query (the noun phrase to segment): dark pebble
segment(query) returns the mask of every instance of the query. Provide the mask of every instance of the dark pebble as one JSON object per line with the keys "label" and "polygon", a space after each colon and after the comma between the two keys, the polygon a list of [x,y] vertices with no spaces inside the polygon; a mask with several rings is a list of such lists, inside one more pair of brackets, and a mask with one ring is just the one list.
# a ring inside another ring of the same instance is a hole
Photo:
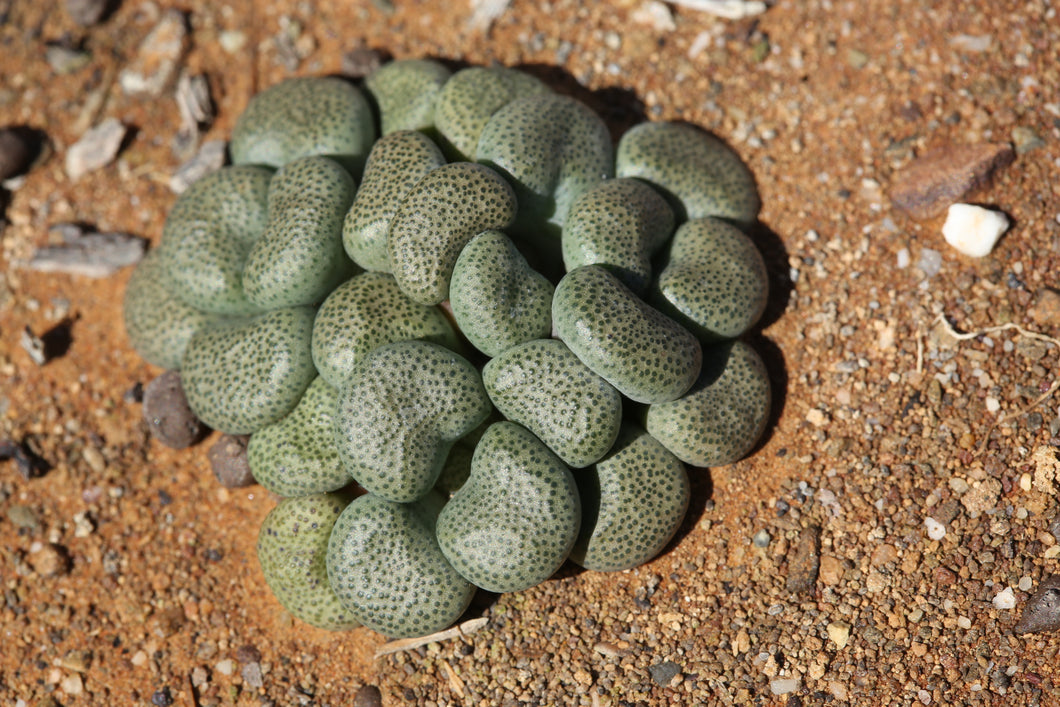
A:
{"label": "dark pebble", "polygon": [[381,693],[378,687],[374,685],[366,685],[359,689],[354,698],[352,707],[381,707],[382,703]]}
{"label": "dark pebble", "polygon": [[253,645],[246,644],[237,649],[235,656],[238,661],[243,664],[260,662],[262,658],[261,652]]}
{"label": "dark pebble", "polygon": [[816,526],[810,526],[800,531],[794,550],[788,565],[788,574],[786,582],[788,592],[804,592],[812,590],[816,583],[819,571],[820,561],[819,549],[820,545],[820,528]]}
{"label": "dark pebble", "polygon": [[247,443],[249,438],[245,436],[236,436],[225,434],[208,450],[208,458],[215,476],[222,486],[229,488],[239,488],[254,484],[255,480],[251,472],[247,457]]}
{"label": "dark pebble", "polygon": [[649,667],[648,671],[654,681],[661,686],[667,686],[675,676],[681,672],[680,666],[671,661],[666,661]]}
{"label": "dark pebble", "polygon": [[158,707],[168,707],[173,704],[174,700],[168,687],[163,687],[162,689],[153,693],[151,699],[152,704]]}
{"label": "dark pebble", "polygon": [[1015,634],[1038,633],[1055,631],[1060,628],[1060,575],[1049,575],[1041,584],[1025,605],[1020,618],[1014,629]]}
{"label": "dark pebble", "polygon": [[163,444],[175,449],[181,449],[191,446],[201,438],[205,428],[192,411],[189,406],[181,384],[179,371],[168,371],[146,385],[143,395],[143,417],[147,424],[152,435]]}
{"label": "dark pebble", "polygon": [[83,27],[91,27],[104,19],[112,8],[112,0],[65,0],[66,12],[75,23]]}

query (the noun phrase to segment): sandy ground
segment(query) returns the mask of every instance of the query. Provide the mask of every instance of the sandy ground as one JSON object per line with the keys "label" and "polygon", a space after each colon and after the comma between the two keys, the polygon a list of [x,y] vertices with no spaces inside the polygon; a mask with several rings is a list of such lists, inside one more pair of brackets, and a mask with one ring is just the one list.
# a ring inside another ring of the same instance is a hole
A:
{"label": "sandy ground", "polygon": [[[25,443],[50,469],[27,480],[14,460],[0,462],[0,701],[5,705],[341,705],[373,683],[387,705],[1058,704],[1057,635],[1015,635],[1012,629],[1035,587],[1056,569],[1055,500],[1060,312],[1053,289],[1060,287],[1060,70],[1055,60],[1060,20],[1049,2],[779,2],[759,17],[732,21],[647,0],[514,2],[484,30],[464,2],[278,2],[126,2],[94,27],[75,25],[60,3],[0,2],[0,126],[23,125],[46,132],[51,146],[26,176],[12,183],[0,245],[0,439]],[[177,453],[151,441],[127,391],[159,374],[132,353],[120,324],[120,302],[129,269],[103,279],[26,271],[18,264],[57,236],[48,227],[70,222],[157,239],[172,200],[168,178],[188,155],[175,141],[181,123],[171,84],[154,95],[126,95],[120,72],[148,59],[140,45],[172,5],[186,12],[189,30],[178,68],[208,78],[217,118],[198,140],[225,139],[251,94],[287,76],[351,72],[364,47],[391,55],[524,67],[603,112],[616,134],[640,119],[689,121],[714,131],[737,150],[757,175],[763,206],[755,236],[769,263],[773,288],[768,314],[752,339],[768,362],[777,402],[766,438],[752,456],[729,467],[693,471],[693,505],[679,536],[659,559],[634,571],[606,574],[567,569],[536,589],[503,596],[479,595],[466,618],[488,619],[477,633],[376,659],[382,639],[364,628],[338,635],[310,629],[287,616],[266,590],[253,550],[258,524],[275,502],[258,487],[226,491],[212,478],[204,445]],[[971,259],[948,247],[940,234],[943,216],[914,221],[888,199],[903,167],[933,147],[1011,142],[1018,154],[990,185],[965,199],[1005,211],[1014,223],[989,257]],[[69,147],[110,116],[129,127],[116,160],[73,181],[63,167]],[[52,360],[38,366],[19,343],[25,326],[51,343]]]}

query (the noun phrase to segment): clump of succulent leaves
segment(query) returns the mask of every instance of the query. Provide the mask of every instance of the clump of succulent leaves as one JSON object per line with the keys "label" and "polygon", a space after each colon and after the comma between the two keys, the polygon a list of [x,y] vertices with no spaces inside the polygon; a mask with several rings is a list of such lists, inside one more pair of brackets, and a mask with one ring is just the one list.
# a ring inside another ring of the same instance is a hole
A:
{"label": "clump of succulent leaves", "polygon": [[128,285],[123,315],[131,343],[150,364],[179,371],[189,404],[201,421],[225,433],[250,435],[247,456],[256,481],[283,498],[260,528],[257,553],[268,584],[286,609],[311,625],[338,630],[362,624],[394,638],[424,635],[449,626],[465,611],[477,586],[492,592],[521,591],[547,579],[568,559],[590,570],[616,571],[648,562],[670,542],[686,514],[690,486],[686,468],[729,464],[749,453],[764,429],[771,398],[765,367],[754,349],[739,339],[762,315],[767,296],[767,268],[745,228],[757,217],[759,201],[751,172],[721,140],[690,125],[656,122],[635,125],[614,144],[604,121],[587,106],[514,69],[472,67],[454,72],[430,59],[386,64],[360,86],[335,78],[292,78],[257,95],[237,122],[229,144],[232,164],[196,182],[178,198],[166,221],[160,244],[137,268]]}

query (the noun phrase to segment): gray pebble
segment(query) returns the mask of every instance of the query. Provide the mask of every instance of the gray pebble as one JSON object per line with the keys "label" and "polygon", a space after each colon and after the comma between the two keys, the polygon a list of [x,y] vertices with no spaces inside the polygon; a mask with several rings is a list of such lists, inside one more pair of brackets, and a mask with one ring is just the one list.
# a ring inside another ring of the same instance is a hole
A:
{"label": "gray pebble", "polygon": [[39,272],[56,272],[102,278],[112,275],[122,268],[139,263],[143,259],[147,246],[146,239],[126,233],[103,233],[87,231],[79,227],[62,229],[63,242],[38,248],[26,265],[27,269]]}
{"label": "gray pebble", "polygon": [[75,143],[69,147],[66,153],[64,168],[70,180],[75,181],[85,174],[100,168],[110,163],[118,153],[127,132],[127,127],[116,118],[111,117],[105,120],[99,125],[89,130]]}
{"label": "gray pebble", "polygon": [[193,445],[202,435],[204,428],[189,406],[181,382],[180,373],[176,371],[168,371],[152,381],[145,387],[143,402],[143,416],[148,425],[151,434],[163,444],[175,449],[182,449]]}
{"label": "gray pebble", "polygon": [[247,458],[247,436],[224,435],[208,450],[208,457],[213,472],[218,481],[226,488],[238,488],[247,486],[255,483]]}
{"label": "gray pebble", "polygon": [[667,686],[673,678],[681,672],[680,666],[671,661],[665,661],[648,667],[648,671],[654,681],[658,684],[663,686]]}

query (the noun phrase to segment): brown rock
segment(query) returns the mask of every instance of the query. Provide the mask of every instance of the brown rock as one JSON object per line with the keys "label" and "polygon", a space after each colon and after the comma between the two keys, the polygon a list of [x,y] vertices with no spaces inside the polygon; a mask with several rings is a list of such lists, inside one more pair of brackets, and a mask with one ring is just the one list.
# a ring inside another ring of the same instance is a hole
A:
{"label": "brown rock", "polygon": [[190,446],[201,438],[205,429],[190,407],[182,387],[179,371],[168,371],[152,381],[145,387],[143,397],[143,416],[152,435],[162,443],[174,449],[182,449]]}
{"label": "brown rock", "polygon": [[951,569],[940,567],[934,571],[935,584],[942,586],[946,586],[954,584],[957,579],[956,575]]}
{"label": "brown rock", "polygon": [[208,450],[208,458],[215,476],[222,486],[229,488],[238,488],[247,486],[255,483],[249,464],[247,456],[247,444],[250,437],[229,435],[225,434]]}
{"label": "brown rock", "polygon": [[834,556],[826,555],[821,558],[819,570],[820,577],[823,583],[830,586],[834,586],[841,583],[845,570],[842,560]]}
{"label": "brown rock", "polygon": [[820,566],[819,546],[820,542],[820,528],[816,526],[811,526],[801,530],[797,539],[793,554],[788,565],[787,588],[788,592],[803,592],[812,590],[816,582]]}
{"label": "brown rock", "polygon": [[931,150],[916,159],[896,174],[890,192],[892,203],[918,220],[929,219],[939,214],[966,194],[988,184],[997,170],[1012,163],[1016,155],[1009,145],[988,143],[976,145],[950,145]]}
{"label": "brown rock", "polygon": [[1028,313],[1032,320],[1041,326],[1055,326],[1060,325],[1060,292],[1046,287],[1037,292],[1034,304],[1029,308]]}

